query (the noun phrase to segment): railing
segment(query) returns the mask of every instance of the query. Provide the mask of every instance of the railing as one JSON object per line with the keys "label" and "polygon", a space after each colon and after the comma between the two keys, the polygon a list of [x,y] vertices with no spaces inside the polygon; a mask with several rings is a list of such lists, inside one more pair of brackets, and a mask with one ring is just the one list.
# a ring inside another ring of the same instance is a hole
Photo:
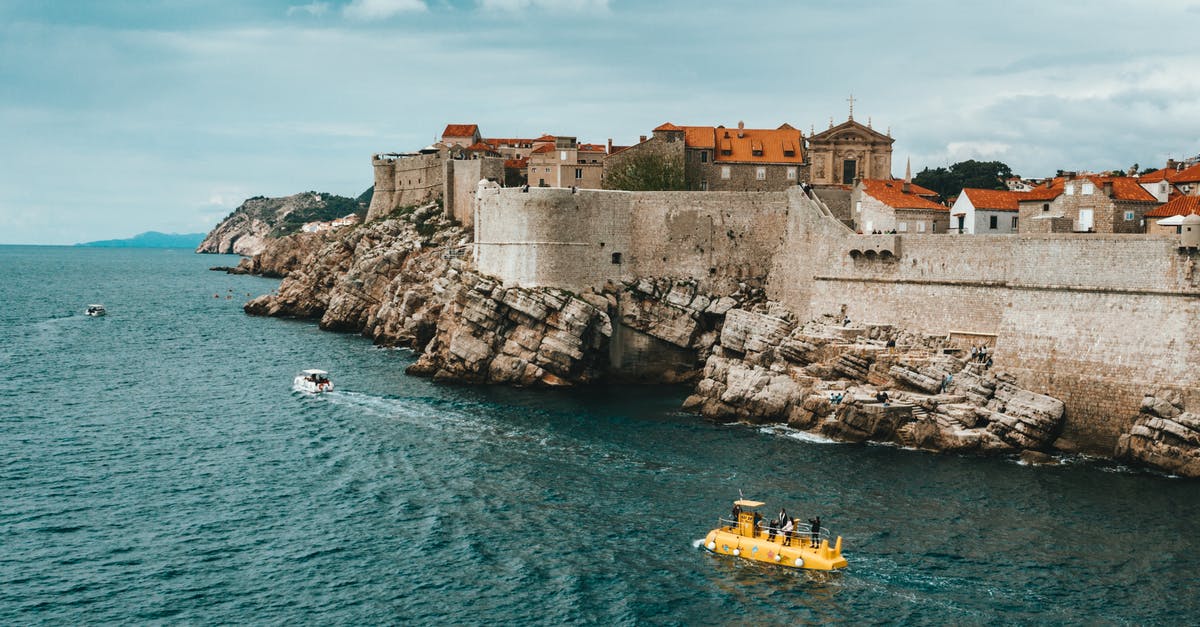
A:
{"label": "railing", "polygon": [[[754,537],[768,538],[772,535],[780,538],[789,537],[811,543],[812,531],[810,524],[797,521],[793,523],[795,528],[790,533],[786,533],[779,529],[774,530],[773,535],[771,530],[767,528],[764,519],[759,522]],[[718,526],[736,531],[740,523],[730,518],[718,517]],[[826,527],[822,526],[818,534],[818,544],[825,540],[832,540],[831,531]]]}

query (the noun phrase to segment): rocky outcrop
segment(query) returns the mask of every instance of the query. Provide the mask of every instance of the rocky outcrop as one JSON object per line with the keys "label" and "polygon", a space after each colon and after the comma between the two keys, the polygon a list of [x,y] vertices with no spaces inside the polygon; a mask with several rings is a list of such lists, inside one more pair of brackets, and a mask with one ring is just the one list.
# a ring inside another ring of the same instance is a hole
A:
{"label": "rocky outcrop", "polygon": [[[911,334],[885,326],[843,326],[827,319],[799,325],[785,312],[767,305],[757,310],[731,310],[694,393],[684,405],[712,419],[783,423],[845,441],[883,441],[938,451],[1001,453],[1049,449],[1061,427],[1065,408],[1061,401],[1020,388],[1013,377],[941,353],[943,338]],[[888,340],[896,341],[897,349],[887,349]],[[879,392],[887,392],[887,401],[880,401]]]}
{"label": "rocky outcrop", "polygon": [[267,249],[269,243],[283,236],[297,232],[305,222],[329,220],[347,215],[361,209],[357,200],[325,193],[307,192],[290,196],[276,198],[256,197],[248,199],[215,227],[195,250],[200,253],[237,254],[247,256],[258,255]]}
{"label": "rocky outcrop", "polygon": [[1188,477],[1200,477],[1200,414],[1186,411],[1182,397],[1178,392],[1164,390],[1155,395],[1149,395],[1144,398],[1137,416],[1128,432],[1120,437],[1114,453],[1116,459],[1161,470],[1176,475]]}

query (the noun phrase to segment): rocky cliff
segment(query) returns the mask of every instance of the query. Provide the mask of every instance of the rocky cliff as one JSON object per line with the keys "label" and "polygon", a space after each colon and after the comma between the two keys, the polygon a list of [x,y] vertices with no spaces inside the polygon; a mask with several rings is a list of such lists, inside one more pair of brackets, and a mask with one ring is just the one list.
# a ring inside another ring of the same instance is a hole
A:
{"label": "rocky cliff", "polygon": [[276,198],[256,197],[248,199],[215,227],[199,245],[195,252],[202,253],[238,254],[247,256],[256,255],[265,250],[268,242],[277,238],[298,232],[303,224],[310,221],[327,221],[357,212],[364,212],[366,207],[357,200],[325,193],[306,192],[285,197]]}
{"label": "rocky cliff", "polygon": [[[644,278],[577,293],[555,288],[524,288],[506,285],[471,268],[469,234],[445,217],[435,204],[337,232],[293,235],[269,242],[262,253],[242,262],[237,271],[285,277],[277,292],[251,301],[244,307],[250,314],[318,319],[322,328],[363,334],[384,345],[412,347],[419,355],[408,373],[448,381],[535,386],[561,386],[634,379],[645,382],[697,382],[684,407],[715,420],[783,424],[843,441],[879,441],[928,450],[983,454],[1016,454],[1033,461],[1047,461],[1049,453],[1074,451],[1061,434],[1066,409],[1060,400],[1022,388],[1012,375],[966,359],[945,336],[914,333],[887,325],[848,324],[829,318],[803,322],[779,303],[767,302],[761,288],[743,283],[732,294],[702,294],[694,280],[683,278]],[[1114,456],[1181,475],[1200,476],[1200,418],[1184,410],[1180,397],[1148,397],[1142,414]],[[677,358],[636,372],[620,355],[641,346],[638,358],[673,352]]]}

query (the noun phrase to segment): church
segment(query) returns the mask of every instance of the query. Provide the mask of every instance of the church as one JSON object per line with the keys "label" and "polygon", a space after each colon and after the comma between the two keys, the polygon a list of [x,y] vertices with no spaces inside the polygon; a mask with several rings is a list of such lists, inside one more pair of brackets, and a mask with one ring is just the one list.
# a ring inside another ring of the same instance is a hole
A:
{"label": "church", "polygon": [[845,122],[834,126],[831,119],[830,128],[820,133],[812,134],[808,139],[809,168],[810,182],[813,186],[832,185],[853,185],[856,179],[890,179],[892,175],[891,163],[893,138],[888,134],[881,133],[871,128],[870,123],[863,125],[853,119],[853,98],[851,98],[851,106],[848,118]]}

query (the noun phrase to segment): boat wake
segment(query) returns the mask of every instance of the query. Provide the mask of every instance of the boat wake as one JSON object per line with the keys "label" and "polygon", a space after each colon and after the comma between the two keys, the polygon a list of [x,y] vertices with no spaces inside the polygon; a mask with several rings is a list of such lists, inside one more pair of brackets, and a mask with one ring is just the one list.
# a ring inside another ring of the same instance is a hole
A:
{"label": "boat wake", "polygon": [[819,444],[842,444],[844,443],[819,434],[800,430],[784,426],[774,425],[761,427],[759,431],[766,434],[780,436],[808,443]]}

